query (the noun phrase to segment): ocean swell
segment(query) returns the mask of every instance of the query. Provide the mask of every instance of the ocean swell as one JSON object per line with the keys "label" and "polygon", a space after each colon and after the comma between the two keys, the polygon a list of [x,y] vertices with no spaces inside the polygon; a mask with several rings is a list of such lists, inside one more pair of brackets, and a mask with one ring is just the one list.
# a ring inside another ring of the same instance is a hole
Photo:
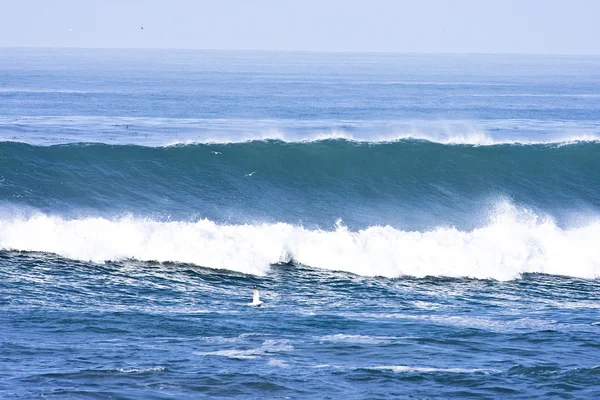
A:
{"label": "ocean swell", "polygon": [[73,217],[74,211],[87,210],[83,215],[111,216],[129,214],[157,219],[161,215],[183,220],[207,218],[220,223],[240,224],[266,221],[308,225],[315,227],[330,224],[340,216],[353,230],[374,225],[407,226],[411,229],[434,228],[441,225],[454,225],[463,230],[476,227],[470,221],[474,210],[485,209],[491,198],[504,198],[556,217],[565,211],[587,212],[600,210],[600,200],[596,194],[600,192],[600,142],[580,142],[567,145],[498,145],[492,146],[450,145],[414,140],[375,144],[350,142],[345,140],[326,140],[306,143],[287,143],[279,141],[262,141],[221,145],[198,144],[159,148],[94,144],[78,144],[44,147],[15,143],[0,143],[0,201],[38,209],[49,214]]}

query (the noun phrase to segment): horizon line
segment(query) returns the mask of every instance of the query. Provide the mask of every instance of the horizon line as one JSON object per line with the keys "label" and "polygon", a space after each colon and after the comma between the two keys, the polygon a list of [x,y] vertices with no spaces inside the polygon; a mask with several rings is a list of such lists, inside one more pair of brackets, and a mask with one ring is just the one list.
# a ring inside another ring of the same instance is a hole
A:
{"label": "horizon line", "polygon": [[281,49],[226,49],[204,48],[173,48],[151,47],[89,47],[67,46],[0,46],[0,49],[24,49],[31,50],[35,49],[44,50],[134,50],[179,51],[216,52],[245,53],[257,53],[261,52],[268,53],[307,53],[338,54],[403,55],[444,55],[499,56],[540,56],[593,57],[600,57],[600,53],[554,53],[508,52],[426,52],[404,51],[380,51],[358,50],[303,50]]}

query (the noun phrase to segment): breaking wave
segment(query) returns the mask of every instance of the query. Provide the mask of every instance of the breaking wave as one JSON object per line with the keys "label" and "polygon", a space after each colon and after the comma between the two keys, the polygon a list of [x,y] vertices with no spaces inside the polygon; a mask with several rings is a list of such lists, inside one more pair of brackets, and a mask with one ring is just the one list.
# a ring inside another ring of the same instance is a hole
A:
{"label": "breaking wave", "polygon": [[487,225],[470,231],[461,231],[454,228],[439,228],[428,231],[405,231],[386,226],[373,226],[363,230],[351,231],[340,222],[331,230],[312,230],[284,223],[248,225],[222,225],[205,219],[194,222],[160,222],[129,217],[120,219],[90,218],[70,220],[43,214],[0,221],[0,248],[7,250],[47,252],[73,259],[97,262],[131,259],[149,261],[190,263],[205,267],[259,275],[268,274],[271,265],[291,262],[325,270],[343,271],[366,276],[381,276],[393,278],[405,276],[423,277],[430,276],[465,277],[484,279],[509,280],[517,278],[524,273],[539,273],[589,278],[600,277],[600,255],[597,251],[597,238],[600,234],[600,220],[590,222],[584,226],[568,229],[560,228],[550,219],[540,217],[530,212],[522,212],[508,204],[493,215]]}

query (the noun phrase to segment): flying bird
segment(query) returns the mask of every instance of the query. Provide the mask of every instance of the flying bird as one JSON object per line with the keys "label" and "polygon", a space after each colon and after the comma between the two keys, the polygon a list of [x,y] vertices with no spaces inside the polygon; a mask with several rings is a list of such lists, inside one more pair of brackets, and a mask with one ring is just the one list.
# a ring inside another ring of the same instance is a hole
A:
{"label": "flying bird", "polygon": [[212,154],[217,155],[221,155],[222,153],[223,152],[215,151],[211,151]]}
{"label": "flying bird", "polygon": [[243,175],[246,177],[250,177],[254,175],[252,174],[254,174],[258,171],[254,171],[250,173]]}

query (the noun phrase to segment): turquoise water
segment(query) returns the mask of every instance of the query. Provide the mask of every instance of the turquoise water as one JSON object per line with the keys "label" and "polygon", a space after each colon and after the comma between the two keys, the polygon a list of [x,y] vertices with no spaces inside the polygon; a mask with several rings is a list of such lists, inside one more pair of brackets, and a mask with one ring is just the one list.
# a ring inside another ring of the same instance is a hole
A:
{"label": "turquoise water", "polygon": [[[596,249],[600,232],[600,58],[590,57],[490,56],[150,51],[0,49],[0,397],[11,398],[535,398],[597,398],[600,394],[600,317],[600,257]],[[249,307],[254,284],[260,288],[264,307]]]}

